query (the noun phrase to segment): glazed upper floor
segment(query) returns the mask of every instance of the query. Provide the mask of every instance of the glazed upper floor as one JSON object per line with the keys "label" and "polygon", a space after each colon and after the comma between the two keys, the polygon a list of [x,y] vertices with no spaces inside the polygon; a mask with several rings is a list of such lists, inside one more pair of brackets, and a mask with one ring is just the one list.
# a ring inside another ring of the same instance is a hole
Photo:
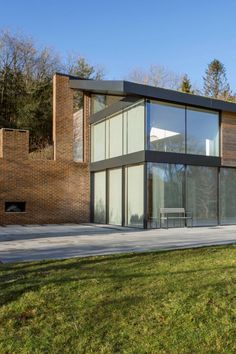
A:
{"label": "glazed upper floor", "polygon": [[105,81],[79,80],[73,77],[70,81],[71,88],[83,90],[91,96],[90,111],[91,137],[91,162],[100,161],[130,154],[140,151],[144,151],[183,155],[188,156],[202,156],[221,159],[220,164],[228,166],[236,166],[236,104],[210,98],[123,81]]}

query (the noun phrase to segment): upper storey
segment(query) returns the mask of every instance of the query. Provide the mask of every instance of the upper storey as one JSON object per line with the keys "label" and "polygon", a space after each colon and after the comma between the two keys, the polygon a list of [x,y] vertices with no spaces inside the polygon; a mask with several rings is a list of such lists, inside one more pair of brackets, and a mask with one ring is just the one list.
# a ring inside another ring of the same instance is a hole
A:
{"label": "upper storey", "polygon": [[182,154],[188,156],[200,156],[221,158],[221,164],[227,166],[236,166],[236,104],[200,96],[123,81],[104,81],[82,80],[71,78],[69,87],[79,89],[91,93],[91,113],[90,117],[91,129],[91,161],[95,162],[141,151],[154,151],[164,153]]}

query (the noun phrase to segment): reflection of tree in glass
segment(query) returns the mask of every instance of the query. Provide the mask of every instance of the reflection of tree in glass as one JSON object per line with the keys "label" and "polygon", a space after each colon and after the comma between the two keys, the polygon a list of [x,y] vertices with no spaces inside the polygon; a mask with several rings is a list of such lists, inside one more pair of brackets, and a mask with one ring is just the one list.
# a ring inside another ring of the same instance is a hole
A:
{"label": "reflection of tree in glass", "polygon": [[221,222],[226,224],[235,223],[236,219],[236,170],[231,168],[221,168],[220,175],[220,198]]}
{"label": "reflection of tree in glass", "polygon": [[195,224],[203,225],[206,224],[215,224],[217,216],[217,168],[194,166],[187,166],[187,202],[188,210],[191,210],[193,213],[193,217]]}
{"label": "reflection of tree in glass", "polygon": [[154,163],[149,165],[148,182],[148,196],[149,200],[148,205],[148,219],[152,222],[154,227],[160,226],[160,208],[167,207],[172,208],[176,208],[183,207],[183,194],[184,172],[184,165],[166,164],[156,164]]}
{"label": "reflection of tree in glass", "polygon": [[177,135],[169,137],[163,138],[164,139],[155,140],[150,142],[150,146],[151,150],[159,151],[172,152],[178,152],[184,153],[185,151],[185,145],[184,138],[184,134],[177,134]]}
{"label": "reflection of tree in glass", "polygon": [[102,199],[98,199],[100,200],[96,201],[94,211],[94,221],[98,223],[105,223],[106,221],[106,213],[104,201]]}
{"label": "reflection of tree in glass", "polygon": [[142,225],[143,221],[143,215],[134,214],[130,216],[129,224],[134,226],[137,225],[139,226]]}

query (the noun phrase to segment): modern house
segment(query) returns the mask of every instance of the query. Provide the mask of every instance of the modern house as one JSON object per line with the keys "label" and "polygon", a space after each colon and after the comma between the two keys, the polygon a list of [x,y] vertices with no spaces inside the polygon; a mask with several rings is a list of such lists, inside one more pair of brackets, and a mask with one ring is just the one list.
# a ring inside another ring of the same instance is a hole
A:
{"label": "modern house", "polygon": [[[52,161],[31,160],[27,157],[28,132],[2,130],[0,154],[1,182],[0,199],[2,203],[0,214],[1,223],[93,222],[144,228],[160,228],[160,208],[182,208],[193,214],[193,226],[236,224],[236,104],[223,101],[125,81],[103,81],[85,80],[56,73],[54,80],[54,102],[53,123],[54,157]],[[73,113],[73,95],[78,90],[83,92],[83,112]],[[172,226],[186,225],[188,220],[173,220]]]}

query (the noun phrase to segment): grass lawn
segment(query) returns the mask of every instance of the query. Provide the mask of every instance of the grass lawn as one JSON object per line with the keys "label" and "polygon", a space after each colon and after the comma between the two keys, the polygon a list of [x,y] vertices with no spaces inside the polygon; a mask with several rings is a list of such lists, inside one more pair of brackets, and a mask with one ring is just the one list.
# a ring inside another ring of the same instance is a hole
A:
{"label": "grass lawn", "polygon": [[95,257],[65,260],[10,264],[0,264],[0,353],[51,353],[166,353],[236,353],[236,246],[226,246],[142,254],[135,254]]}

